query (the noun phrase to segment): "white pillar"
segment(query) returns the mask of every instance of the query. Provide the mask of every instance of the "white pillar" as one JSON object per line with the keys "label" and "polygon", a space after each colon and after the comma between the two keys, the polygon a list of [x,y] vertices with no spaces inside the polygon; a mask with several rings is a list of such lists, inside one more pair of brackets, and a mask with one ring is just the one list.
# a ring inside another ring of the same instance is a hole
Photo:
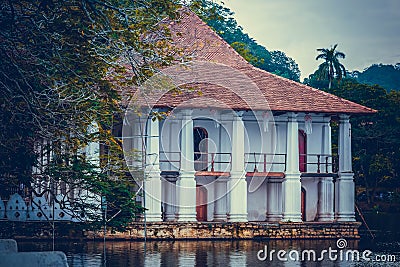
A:
{"label": "white pillar", "polygon": [[[323,119],[322,132],[322,141],[321,154],[328,155],[332,156],[332,148],[331,133],[331,129],[330,122],[331,118],[329,117],[324,117]],[[325,166],[326,160],[325,156],[321,157],[321,172],[326,172],[326,168]],[[333,165],[329,164],[334,162],[332,157],[328,157],[328,168],[328,172],[332,172],[333,170]]]}
{"label": "white pillar", "polygon": [[193,121],[191,117],[192,110],[184,110],[182,116],[181,143],[181,166],[180,171],[179,178],[177,182],[178,206],[178,221],[196,221],[196,186],[194,164],[194,151],[193,128]]}
{"label": "white pillar", "polygon": [[[334,192],[333,177],[321,177],[318,186],[318,221],[334,221],[334,213],[333,209],[334,205]],[[324,117],[323,122],[322,141],[323,139],[322,148],[322,154],[327,155],[332,155],[331,144],[331,136],[330,117]],[[324,165],[326,158],[322,156],[321,161],[322,164],[321,171],[323,174],[326,170],[326,166]],[[332,167],[330,164],[328,167],[328,172],[332,172]],[[333,158],[328,158],[328,162],[333,162]]]}
{"label": "white pillar", "polygon": [[124,142],[124,151],[125,159],[129,167],[133,170],[137,168],[141,168],[144,155],[142,154],[146,145],[144,143],[145,138],[146,134],[146,125],[147,119],[143,117],[138,117],[138,116],[128,120],[132,127],[128,130],[126,130],[126,135],[127,139]]}
{"label": "white pillar", "polygon": [[281,179],[279,179],[269,178],[267,185],[267,213],[266,215],[267,221],[276,222],[280,221],[282,218],[282,197],[281,193],[282,189],[282,183]]}
{"label": "white pillar", "polygon": [[283,221],[301,222],[301,187],[299,167],[298,133],[298,129],[297,114],[292,113],[288,113],[287,132],[287,145],[286,149],[287,157],[287,163],[285,175],[282,186],[283,198]]}
{"label": "white pillar", "polygon": [[339,168],[338,177],[335,183],[335,215],[337,221],[355,221],[354,204],[354,200],[355,188],[352,169],[351,139],[351,127],[348,115],[340,115],[339,128],[339,142],[338,146],[339,162]]}
{"label": "white pillar", "polygon": [[159,162],[159,121],[157,120],[153,121],[150,116],[147,121],[146,153],[145,178],[143,187],[145,200],[144,199],[146,209],[145,214],[147,221],[152,221],[156,222],[162,220],[161,215],[161,184]]}
{"label": "white pillar", "polygon": [[176,219],[176,214],[175,216],[176,210],[176,179],[170,178],[164,180],[163,184],[164,196],[164,207],[165,221],[175,221]]}
{"label": "white pillar", "polygon": [[331,177],[321,177],[319,182],[318,185],[318,221],[333,221],[334,217],[333,206],[333,198],[334,194],[333,183],[333,178]]}
{"label": "white pillar", "polygon": [[227,191],[227,180],[222,177],[219,177],[214,183],[214,221],[226,221],[227,219],[227,201],[226,197]]}
{"label": "white pillar", "polygon": [[231,175],[230,179],[228,183],[228,187],[230,196],[230,203],[229,222],[247,222],[247,184],[245,178],[246,173],[244,163],[244,154],[245,150],[244,145],[245,131],[244,124],[241,117],[243,112],[239,112],[233,116],[231,139],[232,141],[232,162]]}
{"label": "white pillar", "polygon": [[[94,142],[94,141],[90,142],[89,142],[85,149],[85,152],[87,161],[96,166],[99,168],[100,166],[100,145],[98,141]],[[98,126],[96,122],[92,122],[92,124],[88,126],[88,128],[87,132],[91,134],[97,133],[99,130]]]}

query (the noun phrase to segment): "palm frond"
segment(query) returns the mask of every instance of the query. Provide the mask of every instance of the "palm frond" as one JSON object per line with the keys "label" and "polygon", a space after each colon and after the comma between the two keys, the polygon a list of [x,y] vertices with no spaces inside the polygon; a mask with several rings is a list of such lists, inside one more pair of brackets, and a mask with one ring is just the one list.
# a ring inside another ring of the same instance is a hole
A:
{"label": "palm frond", "polygon": [[345,54],[342,52],[337,51],[337,53],[336,51],[334,57],[337,58],[343,58],[344,59],[345,58]]}

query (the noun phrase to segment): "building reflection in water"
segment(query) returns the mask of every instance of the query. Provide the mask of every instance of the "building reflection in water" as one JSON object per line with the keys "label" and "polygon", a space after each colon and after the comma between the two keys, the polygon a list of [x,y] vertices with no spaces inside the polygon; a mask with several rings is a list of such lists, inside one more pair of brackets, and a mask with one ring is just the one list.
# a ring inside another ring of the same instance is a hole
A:
{"label": "building reflection in water", "polygon": [[[336,249],[336,240],[268,240],[262,240],[258,241],[250,240],[241,240],[239,241],[162,241],[138,242],[120,241],[116,242],[110,241],[106,242],[106,266],[144,266],[148,267],[181,266],[225,266],[223,267],[249,266],[349,266],[349,262],[330,262],[327,256],[322,262],[298,261],[279,261],[276,255],[277,251],[282,249],[288,252],[292,250],[300,251],[314,249],[318,257],[323,249],[329,248]],[[104,266],[103,243],[99,242],[75,243],[66,243],[56,242],[56,250],[64,251],[67,255],[68,260],[70,267],[87,266]],[[19,242],[20,251],[45,250],[51,250],[51,242],[47,243]],[[266,245],[269,252],[276,250],[272,262],[267,259],[261,262],[257,257],[257,252],[265,248]],[[348,249],[358,249],[358,241],[354,241],[348,240]]]}

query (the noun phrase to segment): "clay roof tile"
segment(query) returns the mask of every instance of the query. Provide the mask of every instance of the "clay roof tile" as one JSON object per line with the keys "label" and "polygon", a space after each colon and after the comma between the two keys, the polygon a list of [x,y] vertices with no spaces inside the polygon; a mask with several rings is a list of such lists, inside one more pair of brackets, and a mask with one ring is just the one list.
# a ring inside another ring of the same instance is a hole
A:
{"label": "clay roof tile", "polygon": [[[208,61],[223,64],[238,70],[248,76],[258,87],[269,104],[269,108],[273,111],[312,112],[331,113],[365,114],[377,112],[372,109],[325,92],[291,80],[270,73],[255,67],[250,64],[204,22],[198,16],[188,9],[185,8],[181,10],[181,17],[179,21],[170,23],[171,32],[174,43],[188,54],[193,55],[193,59],[200,61]],[[167,94],[158,100],[156,106],[161,107],[172,107],[180,105],[185,102],[193,107],[208,107],[219,104],[223,106],[225,105],[233,109],[243,110],[250,109],[249,104],[240,97],[227,88],[207,83],[196,83],[189,86],[201,90],[202,96],[195,92],[187,93],[180,95]],[[264,106],[259,103],[251,103],[252,109],[266,109],[265,104]],[[253,92],[244,88],[242,93],[246,96],[255,98]],[[214,75],[216,74],[203,68],[204,73],[208,75]],[[215,99],[215,104],[205,99]]]}

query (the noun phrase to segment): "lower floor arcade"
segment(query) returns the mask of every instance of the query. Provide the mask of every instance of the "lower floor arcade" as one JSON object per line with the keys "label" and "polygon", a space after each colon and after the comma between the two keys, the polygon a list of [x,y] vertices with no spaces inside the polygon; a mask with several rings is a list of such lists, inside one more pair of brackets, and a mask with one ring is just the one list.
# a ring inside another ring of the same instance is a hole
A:
{"label": "lower floor arcade", "polygon": [[[165,138],[160,134],[159,123],[150,119],[146,125],[147,135],[153,138],[146,138],[146,160],[151,163],[145,166],[146,178],[143,183],[144,193],[143,204],[146,209],[145,215],[148,222],[169,221],[185,222],[206,221],[246,222],[250,221],[289,222],[313,221],[324,222],[355,222],[354,209],[354,183],[351,165],[351,141],[349,115],[339,115],[338,159],[335,164],[330,148],[331,144],[329,118],[316,125],[320,130],[316,139],[307,144],[303,138],[298,115],[294,113],[286,113],[281,121],[275,121],[279,128],[276,138],[281,148],[272,157],[262,149],[255,152],[246,150],[246,146],[256,148],[257,144],[245,141],[245,136],[251,136],[251,129],[246,127],[246,120],[239,111],[226,123],[230,139],[228,149],[224,150],[217,144],[213,152],[207,144],[208,150],[204,152],[200,146],[207,133],[194,134],[194,130],[202,125],[194,123],[191,112],[184,112],[180,119],[181,128],[178,133],[179,152],[175,158],[165,159],[165,155],[173,151],[162,151],[159,147],[169,148],[170,138],[165,146],[159,139]],[[313,146],[318,148],[317,152],[309,151]],[[165,167],[173,164],[176,169]]]}

